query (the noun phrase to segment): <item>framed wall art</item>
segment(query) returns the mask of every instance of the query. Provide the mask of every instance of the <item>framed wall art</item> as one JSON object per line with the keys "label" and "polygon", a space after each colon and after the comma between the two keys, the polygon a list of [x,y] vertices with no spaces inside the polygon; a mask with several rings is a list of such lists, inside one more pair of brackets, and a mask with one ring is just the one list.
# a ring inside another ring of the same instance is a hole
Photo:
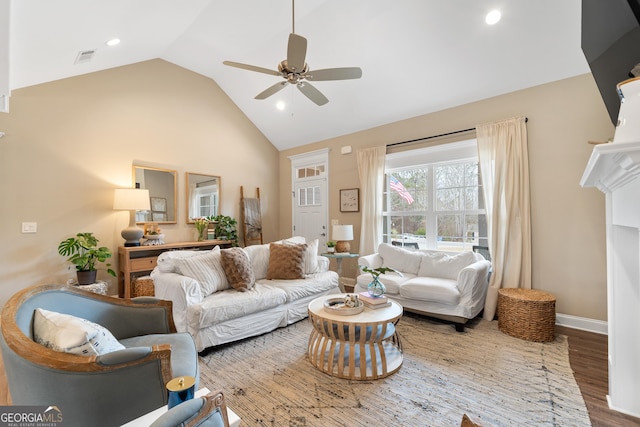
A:
{"label": "framed wall art", "polygon": [[359,212],[359,188],[354,188],[350,189],[340,189],[340,212]]}

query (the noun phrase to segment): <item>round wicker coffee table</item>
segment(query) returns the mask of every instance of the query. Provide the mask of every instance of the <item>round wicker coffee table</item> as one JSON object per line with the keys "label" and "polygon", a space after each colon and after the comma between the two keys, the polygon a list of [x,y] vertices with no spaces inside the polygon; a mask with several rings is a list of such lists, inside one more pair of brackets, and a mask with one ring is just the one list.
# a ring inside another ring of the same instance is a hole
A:
{"label": "round wicker coffee table", "polygon": [[392,301],[389,307],[374,309],[365,308],[361,313],[353,315],[338,315],[324,309],[324,301],[340,295],[327,295],[314,300],[308,305],[309,318],[313,325],[308,344],[308,353],[310,362],[321,371],[336,377],[354,380],[367,380],[383,378],[392,374],[399,370],[403,360],[401,343],[396,331],[396,325],[404,313],[402,306]]}
{"label": "round wicker coffee table", "polygon": [[537,342],[546,342],[555,340],[555,323],[556,319],[555,306],[556,300],[555,296],[549,293],[537,290],[518,288],[503,288],[498,291],[498,326],[501,331],[514,337]]}

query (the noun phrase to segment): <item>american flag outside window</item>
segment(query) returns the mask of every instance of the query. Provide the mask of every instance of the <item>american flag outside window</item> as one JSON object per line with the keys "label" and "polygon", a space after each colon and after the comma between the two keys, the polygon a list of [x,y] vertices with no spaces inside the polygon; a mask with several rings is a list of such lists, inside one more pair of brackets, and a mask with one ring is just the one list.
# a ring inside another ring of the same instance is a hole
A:
{"label": "american flag outside window", "polygon": [[400,181],[392,175],[390,175],[390,188],[395,191],[404,199],[409,203],[407,204],[411,204],[415,201],[409,192],[408,192]]}

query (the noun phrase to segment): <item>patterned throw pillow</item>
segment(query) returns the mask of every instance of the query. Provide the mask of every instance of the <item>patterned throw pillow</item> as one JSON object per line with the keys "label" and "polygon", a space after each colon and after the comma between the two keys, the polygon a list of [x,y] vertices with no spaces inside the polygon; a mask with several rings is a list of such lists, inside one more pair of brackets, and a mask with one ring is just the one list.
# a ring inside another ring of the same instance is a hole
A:
{"label": "patterned throw pillow", "polygon": [[179,273],[185,276],[192,278],[198,282],[204,297],[221,290],[229,289],[229,283],[222,265],[220,248],[217,246],[213,249],[197,255],[177,260],[176,267]]}
{"label": "patterned throw pillow", "polygon": [[305,276],[305,258],[307,253],[308,247],[307,243],[299,244],[285,244],[271,243],[270,247],[269,264],[267,274],[267,279],[284,279],[288,280],[295,279],[303,279]]}
{"label": "patterned throw pillow", "polygon": [[249,290],[255,285],[255,278],[249,257],[243,249],[238,247],[235,247],[221,250],[221,254],[222,266],[229,284],[235,289],[242,292]]}
{"label": "patterned throw pillow", "polygon": [[107,329],[91,321],[66,314],[59,313],[39,308],[35,310],[33,328],[35,341],[53,350],[85,356],[100,355],[119,350],[125,349]]}

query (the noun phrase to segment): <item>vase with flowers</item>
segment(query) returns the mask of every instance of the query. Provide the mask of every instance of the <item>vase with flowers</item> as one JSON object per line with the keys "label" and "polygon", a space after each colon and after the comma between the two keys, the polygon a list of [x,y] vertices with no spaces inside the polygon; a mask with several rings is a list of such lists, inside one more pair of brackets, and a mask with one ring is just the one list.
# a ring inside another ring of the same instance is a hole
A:
{"label": "vase with flowers", "polygon": [[207,237],[209,221],[207,218],[195,218],[194,221],[196,229],[198,234],[197,239],[199,241],[203,241],[207,239]]}

